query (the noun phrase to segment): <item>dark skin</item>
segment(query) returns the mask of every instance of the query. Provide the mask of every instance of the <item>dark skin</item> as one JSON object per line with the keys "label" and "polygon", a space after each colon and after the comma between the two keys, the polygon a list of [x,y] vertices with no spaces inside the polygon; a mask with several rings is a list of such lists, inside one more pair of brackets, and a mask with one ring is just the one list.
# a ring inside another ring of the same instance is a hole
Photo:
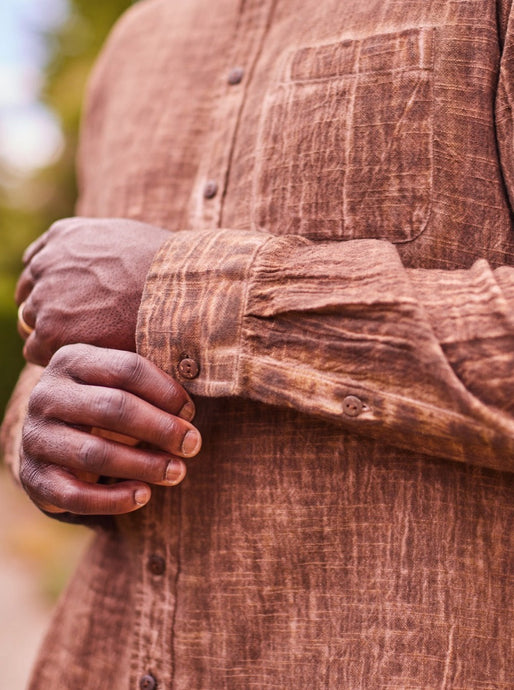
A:
{"label": "dark skin", "polygon": [[[50,512],[67,512],[79,515],[111,515],[131,512],[146,504],[151,496],[150,484],[172,486],[181,482],[187,471],[183,459],[197,455],[201,445],[200,434],[190,422],[194,416],[194,405],[182,386],[150,362],[134,352],[137,314],[147,273],[155,253],[169,235],[166,231],[133,221],[74,218],[57,223],[28,248],[24,256],[24,267],[15,293],[18,304],[24,302],[23,318],[34,330],[25,342],[24,353],[27,360],[47,367],[32,394],[23,430],[20,467],[20,478],[28,494],[39,507]],[[149,444],[150,449],[127,445],[127,436]],[[120,480],[109,484],[92,483],[99,475]]]}
{"label": "dark skin", "polygon": [[29,362],[46,366],[55,352],[64,345],[74,343],[86,343],[107,348],[134,351],[137,314],[147,273],[155,253],[169,236],[168,231],[131,220],[70,218],[58,222],[27,248],[23,257],[24,269],[19,279],[16,291],[17,304],[24,302],[23,318],[35,330],[25,343],[24,354]]}

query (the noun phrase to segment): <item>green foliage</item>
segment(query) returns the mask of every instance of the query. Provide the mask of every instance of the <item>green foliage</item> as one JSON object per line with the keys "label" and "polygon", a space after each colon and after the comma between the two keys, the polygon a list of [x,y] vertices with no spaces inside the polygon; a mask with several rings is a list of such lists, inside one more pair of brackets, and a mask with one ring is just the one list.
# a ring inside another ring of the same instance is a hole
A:
{"label": "green foliage", "polygon": [[0,362],[0,418],[22,363],[21,342],[16,331],[16,307],[13,300],[14,286],[21,267],[21,254],[28,243],[47,228],[56,219],[72,215],[76,198],[76,188],[74,164],[83,92],[87,77],[97,54],[110,28],[120,14],[133,3],[128,0],[69,0],[70,11],[68,19],[54,32],[46,36],[48,54],[41,99],[58,115],[65,138],[65,145],[61,156],[55,164],[30,178],[17,176],[0,161],[0,241],[2,249],[0,256]]}

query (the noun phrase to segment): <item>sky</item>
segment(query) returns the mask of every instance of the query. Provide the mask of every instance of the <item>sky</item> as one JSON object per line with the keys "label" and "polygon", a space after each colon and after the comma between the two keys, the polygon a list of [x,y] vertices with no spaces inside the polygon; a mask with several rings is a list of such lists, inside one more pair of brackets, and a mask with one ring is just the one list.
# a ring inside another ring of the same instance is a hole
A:
{"label": "sky", "polygon": [[44,42],[40,34],[66,19],[68,8],[66,0],[0,0],[0,159],[19,173],[29,174],[36,169],[48,164],[58,156],[62,146],[62,138],[58,122],[54,114],[38,101],[41,81],[41,71],[46,58]]}

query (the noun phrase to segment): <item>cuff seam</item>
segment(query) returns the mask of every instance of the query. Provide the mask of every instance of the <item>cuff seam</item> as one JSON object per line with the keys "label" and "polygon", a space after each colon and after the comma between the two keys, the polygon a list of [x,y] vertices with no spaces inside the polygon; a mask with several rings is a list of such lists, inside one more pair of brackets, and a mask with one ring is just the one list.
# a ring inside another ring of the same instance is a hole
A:
{"label": "cuff seam", "polygon": [[245,328],[245,321],[247,317],[250,288],[254,281],[255,266],[258,254],[276,237],[272,236],[266,239],[262,244],[256,246],[247,268],[247,278],[241,302],[242,306],[241,315],[241,320],[238,330],[238,336],[236,346],[236,356],[234,381],[231,387],[231,394],[235,396],[242,393],[241,368],[241,361],[243,357],[247,357],[244,334]]}

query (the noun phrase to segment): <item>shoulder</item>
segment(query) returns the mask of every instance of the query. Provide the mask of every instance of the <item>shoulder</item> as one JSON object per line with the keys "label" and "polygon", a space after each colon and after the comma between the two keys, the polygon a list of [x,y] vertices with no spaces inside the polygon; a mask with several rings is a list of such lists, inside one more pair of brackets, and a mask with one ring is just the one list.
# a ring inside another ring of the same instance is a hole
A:
{"label": "shoulder", "polygon": [[166,30],[167,19],[170,3],[165,0],[142,0],[128,9],[118,20],[113,27],[98,57],[90,79],[90,90],[110,73],[115,72],[124,66],[129,66],[148,45],[154,41],[157,34]]}
{"label": "shoulder", "polygon": [[129,8],[118,20],[113,27],[99,54],[89,77],[85,95],[83,113],[83,130],[92,127],[96,130],[100,125],[113,92],[123,90],[125,83],[153,63],[158,43],[165,39],[169,24],[172,19],[170,8],[175,3],[168,0],[142,0]]}

